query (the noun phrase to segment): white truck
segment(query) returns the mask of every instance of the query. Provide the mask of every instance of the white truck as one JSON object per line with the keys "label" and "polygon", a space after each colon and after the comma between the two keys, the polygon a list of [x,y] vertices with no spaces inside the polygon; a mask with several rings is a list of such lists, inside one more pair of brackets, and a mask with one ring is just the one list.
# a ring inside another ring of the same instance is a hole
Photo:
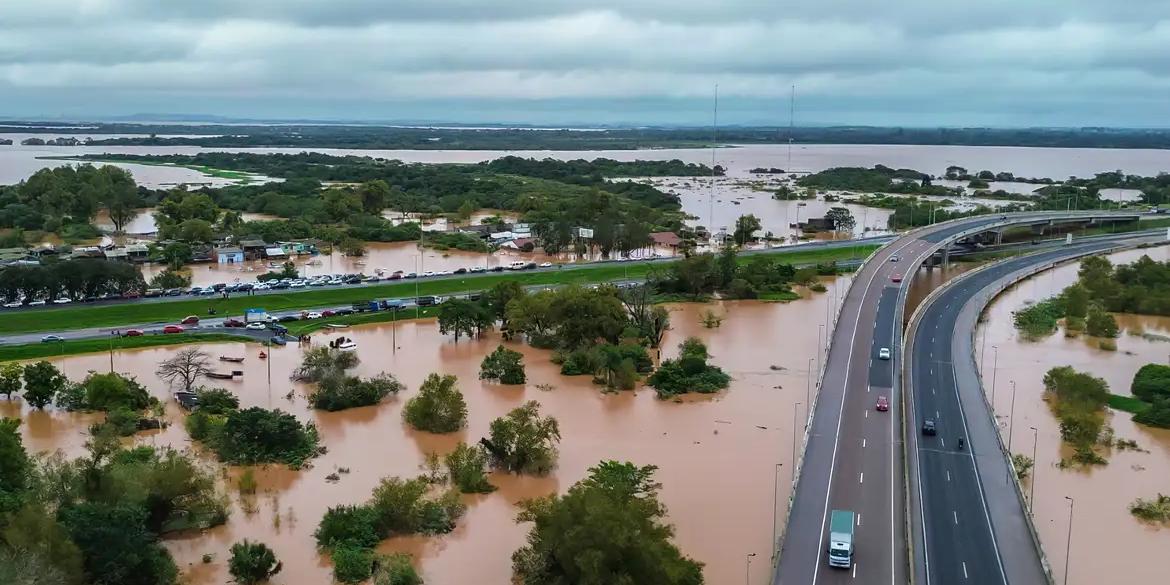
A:
{"label": "white truck", "polygon": [[854,512],[843,510],[831,510],[830,529],[828,556],[828,566],[849,569],[853,563],[853,540],[856,517]]}

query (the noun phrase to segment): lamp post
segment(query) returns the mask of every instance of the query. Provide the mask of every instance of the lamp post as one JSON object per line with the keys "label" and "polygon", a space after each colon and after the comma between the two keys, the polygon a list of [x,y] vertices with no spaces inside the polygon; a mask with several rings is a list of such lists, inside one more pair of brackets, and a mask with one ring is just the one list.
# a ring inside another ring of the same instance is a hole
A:
{"label": "lamp post", "polygon": [[1067,585],[1068,581],[1069,565],[1069,557],[1071,549],[1071,543],[1073,520],[1073,512],[1075,501],[1072,497],[1065,496],[1065,499],[1069,501],[1069,515],[1067,536],[1064,578],[1064,584]]}
{"label": "lamp post", "polygon": [[414,301],[416,308],[416,319],[418,319],[420,315],[419,298],[419,280],[421,277],[422,253],[413,256],[413,258],[417,260],[415,266],[416,269],[415,274],[416,293]]}
{"label": "lamp post", "polygon": [[1009,431],[1008,450],[1010,454],[1012,450],[1011,448],[1013,435],[1014,423],[1014,407],[1016,395],[1016,384],[1014,380],[1011,381],[1012,391],[1012,398],[1009,413]]}
{"label": "lamp post", "polygon": [[772,550],[772,560],[774,564],[778,549],[777,519],[778,515],[778,479],[779,471],[783,463],[774,463],[774,487],[773,492],[774,497],[773,510],[773,527]]}
{"label": "lamp post", "polygon": [[808,362],[808,375],[806,379],[806,404],[811,404],[810,398],[811,396],[811,382],[815,375],[820,373],[813,370],[813,358],[809,358]]}
{"label": "lamp post", "polygon": [[793,418],[792,440],[790,465],[793,472],[793,476],[795,479],[795,462],[796,440],[796,435],[797,417],[798,407],[802,404],[799,402],[794,403]]}
{"label": "lamp post", "polygon": [[1030,484],[1029,505],[1029,512],[1032,513],[1034,506],[1034,489],[1037,478],[1036,476],[1038,469],[1036,458],[1037,454],[1038,432],[1037,428],[1033,426],[1029,428],[1034,432],[1034,440],[1032,456],[1033,465],[1032,470],[1032,475]]}
{"label": "lamp post", "polygon": [[750,569],[751,559],[756,556],[756,553],[748,553],[745,558],[746,562],[745,585],[750,585]]}
{"label": "lamp post", "polygon": [[109,369],[110,373],[114,373],[114,365],[113,344],[113,340],[115,336],[114,332],[110,332],[109,341]]}
{"label": "lamp post", "polygon": [[818,337],[817,360],[817,366],[819,371],[821,364],[821,354],[825,343],[821,341],[824,329],[824,325],[820,325],[818,328]]}
{"label": "lamp post", "polygon": [[997,376],[998,352],[998,346],[993,344],[993,369],[992,392],[992,410],[994,415],[995,407],[996,380]]}

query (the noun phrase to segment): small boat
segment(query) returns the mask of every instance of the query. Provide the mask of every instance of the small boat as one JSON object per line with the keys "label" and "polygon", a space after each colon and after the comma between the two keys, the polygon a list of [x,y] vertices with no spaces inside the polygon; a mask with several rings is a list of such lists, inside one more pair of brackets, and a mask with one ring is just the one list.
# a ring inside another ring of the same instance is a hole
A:
{"label": "small boat", "polygon": [[339,324],[329,323],[331,324],[326,324],[326,327],[333,329],[344,329],[349,328],[349,324]]}
{"label": "small boat", "polygon": [[213,372],[207,372],[206,375],[208,378],[215,379],[224,379],[229,380],[233,378],[233,374],[229,373]]}
{"label": "small boat", "polygon": [[220,361],[236,363],[242,363],[245,358],[241,357],[219,356]]}
{"label": "small boat", "polygon": [[351,350],[355,350],[357,348],[357,344],[353,341],[348,339],[337,345],[337,349],[345,351]]}
{"label": "small boat", "polygon": [[259,354],[259,358],[261,359],[265,359],[267,358],[267,354],[265,352],[261,351]]}
{"label": "small boat", "polygon": [[270,339],[272,344],[279,346],[283,346],[288,342],[281,336],[275,336]]}

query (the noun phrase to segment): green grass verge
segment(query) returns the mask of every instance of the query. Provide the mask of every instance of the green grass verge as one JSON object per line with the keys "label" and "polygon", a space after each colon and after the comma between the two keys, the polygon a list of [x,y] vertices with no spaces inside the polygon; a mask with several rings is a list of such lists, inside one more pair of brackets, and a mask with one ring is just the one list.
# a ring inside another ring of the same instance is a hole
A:
{"label": "green grass verge", "polygon": [[106,339],[69,340],[61,342],[0,346],[0,361],[25,360],[66,355],[103,352],[114,350],[182,344],[238,341],[256,342],[256,338],[227,334],[185,334],[165,334]]}
{"label": "green grass verge", "polygon": [[1110,394],[1107,404],[1112,409],[1128,412],[1133,414],[1137,414],[1149,408],[1150,404],[1135,397],[1122,395]]}
{"label": "green grass verge", "polygon": [[[382,311],[362,313],[311,320],[286,323],[291,335],[300,335],[323,330],[327,333],[336,333],[340,334],[345,330],[337,330],[327,327],[330,324],[356,325],[416,319],[416,312],[414,308],[400,311]],[[437,316],[437,307],[421,307],[417,314],[419,319]]]}
{"label": "green grass verge", "polygon": [[[65,308],[0,313],[0,334],[27,332],[62,331],[87,328],[123,326],[150,323],[176,322],[188,315],[205,316],[210,307],[216,310],[216,319],[242,315],[246,308],[261,308],[271,311],[278,311],[342,305],[378,298],[404,298],[419,295],[442,295],[489,288],[502,281],[513,280],[527,286],[601,282],[631,278],[642,278],[653,269],[665,269],[669,261],[616,263],[542,272],[511,272],[451,278],[399,282],[374,286],[315,289],[251,297],[205,298],[168,302],[142,302],[103,306],[76,305]],[[853,246],[840,248],[772,253],[772,257],[795,264],[807,264],[864,257],[878,246]]]}

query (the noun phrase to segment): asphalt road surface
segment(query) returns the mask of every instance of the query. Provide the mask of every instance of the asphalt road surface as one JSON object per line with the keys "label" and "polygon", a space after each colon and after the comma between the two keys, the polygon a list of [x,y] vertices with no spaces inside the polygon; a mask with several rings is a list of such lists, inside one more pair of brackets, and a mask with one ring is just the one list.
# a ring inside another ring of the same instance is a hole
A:
{"label": "asphalt road surface", "polygon": [[[1003,261],[950,283],[923,306],[910,331],[909,352],[911,372],[906,381],[908,412],[912,413],[910,477],[914,485],[911,514],[920,563],[916,563],[917,582],[931,584],[1043,585],[1047,582],[1039,554],[1028,530],[1026,514],[1011,478],[993,415],[989,412],[974,364],[971,341],[976,320],[989,295],[983,292],[1039,266],[1119,246],[1119,241],[1080,244]],[[933,420],[938,434],[928,437],[921,432],[924,421]],[[1149,241],[1149,236],[1131,238],[1135,241]],[[967,446],[959,450],[958,439],[962,438]]]}
{"label": "asphalt road surface", "polygon": [[[905,529],[905,489],[903,484],[902,411],[899,373],[901,328],[899,316],[909,278],[895,284],[894,276],[908,276],[946,242],[978,230],[1043,218],[1087,215],[1055,212],[982,216],[941,224],[906,234],[879,250],[856,274],[838,316],[808,432],[798,481],[794,494],[772,583],[791,585],[830,583],[878,583],[900,584],[908,582],[908,544]],[[830,568],[826,561],[829,512],[835,508],[857,512],[854,565],[848,570]],[[877,396],[888,396],[889,412],[875,411]],[[878,360],[878,348],[890,346],[893,360]],[[899,262],[890,261],[897,254]]]}

